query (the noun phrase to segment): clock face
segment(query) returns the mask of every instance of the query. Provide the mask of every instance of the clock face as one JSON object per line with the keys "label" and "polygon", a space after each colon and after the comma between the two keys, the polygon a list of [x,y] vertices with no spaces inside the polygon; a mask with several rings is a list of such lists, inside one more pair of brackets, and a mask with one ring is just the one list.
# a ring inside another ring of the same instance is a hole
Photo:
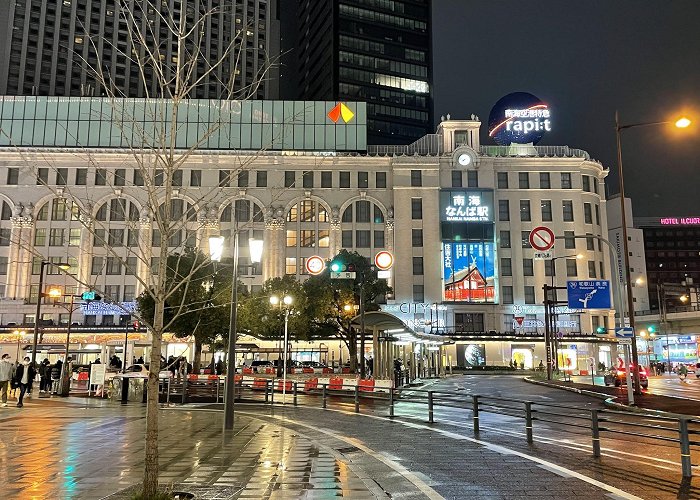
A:
{"label": "clock face", "polygon": [[462,154],[458,157],[458,161],[460,165],[465,166],[469,165],[472,161],[471,156],[465,153],[466,154]]}

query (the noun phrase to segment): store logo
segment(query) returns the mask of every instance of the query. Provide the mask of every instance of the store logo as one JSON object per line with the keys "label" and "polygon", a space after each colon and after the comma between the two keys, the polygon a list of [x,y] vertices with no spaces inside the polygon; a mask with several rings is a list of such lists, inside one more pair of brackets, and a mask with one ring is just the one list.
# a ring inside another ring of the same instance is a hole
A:
{"label": "store logo", "polygon": [[489,135],[497,144],[507,146],[513,144],[537,144],[547,132],[552,131],[551,112],[548,105],[532,94],[521,92],[515,92],[501,98],[492,108],[489,118]]}
{"label": "store logo", "polygon": [[342,118],[343,122],[346,123],[350,122],[353,118],[355,114],[345,103],[339,103],[329,111],[327,115],[335,124],[338,120]]}

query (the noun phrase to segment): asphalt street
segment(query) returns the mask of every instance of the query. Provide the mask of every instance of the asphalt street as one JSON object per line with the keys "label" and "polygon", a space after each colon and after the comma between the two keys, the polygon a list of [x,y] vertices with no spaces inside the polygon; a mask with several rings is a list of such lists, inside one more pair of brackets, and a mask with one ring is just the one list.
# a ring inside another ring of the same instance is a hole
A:
{"label": "asphalt street", "polygon": [[[683,383],[676,374],[668,374],[649,377],[649,387],[645,390],[650,393],[664,396],[685,398],[700,402],[700,380],[691,372]],[[574,382],[591,384],[593,380],[590,376],[572,376]],[[600,386],[605,384],[602,376],[595,376],[595,385]]]}

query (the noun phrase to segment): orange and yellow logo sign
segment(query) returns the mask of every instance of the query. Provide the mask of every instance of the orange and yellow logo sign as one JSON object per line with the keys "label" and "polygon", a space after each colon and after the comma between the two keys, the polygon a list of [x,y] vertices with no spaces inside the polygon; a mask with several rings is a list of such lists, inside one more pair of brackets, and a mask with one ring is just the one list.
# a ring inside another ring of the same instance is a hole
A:
{"label": "orange and yellow logo sign", "polygon": [[336,124],[341,117],[344,123],[348,123],[353,119],[354,115],[353,111],[344,103],[339,103],[329,111],[327,116]]}

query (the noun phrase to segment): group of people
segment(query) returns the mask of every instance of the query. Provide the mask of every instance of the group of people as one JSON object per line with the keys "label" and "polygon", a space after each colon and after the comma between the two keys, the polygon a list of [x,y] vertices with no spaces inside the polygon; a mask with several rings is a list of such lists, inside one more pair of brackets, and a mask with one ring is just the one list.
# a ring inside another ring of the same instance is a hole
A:
{"label": "group of people", "polygon": [[192,365],[188,362],[186,357],[182,356],[176,357],[172,355],[167,359],[167,368],[171,373],[171,377],[186,377],[188,374],[193,373],[193,369]]}
{"label": "group of people", "polygon": [[[7,407],[8,396],[11,390],[14,396],[16,392],[19,388],[19,393],[17,407],[22,408],[25,395],[31,394],[32,386],[37,374],[37,370],[31,363],[30,357],[24,357],[21,363],[16,364],[11,361],[9,354],[4,353],[0,360],[0,397],[2,406]],[[48,359],[44,359],[39,365],[40,387],[40,393],[50,392],[56,381],[60,379],[63,361],[57,361],[53,366]]]}

